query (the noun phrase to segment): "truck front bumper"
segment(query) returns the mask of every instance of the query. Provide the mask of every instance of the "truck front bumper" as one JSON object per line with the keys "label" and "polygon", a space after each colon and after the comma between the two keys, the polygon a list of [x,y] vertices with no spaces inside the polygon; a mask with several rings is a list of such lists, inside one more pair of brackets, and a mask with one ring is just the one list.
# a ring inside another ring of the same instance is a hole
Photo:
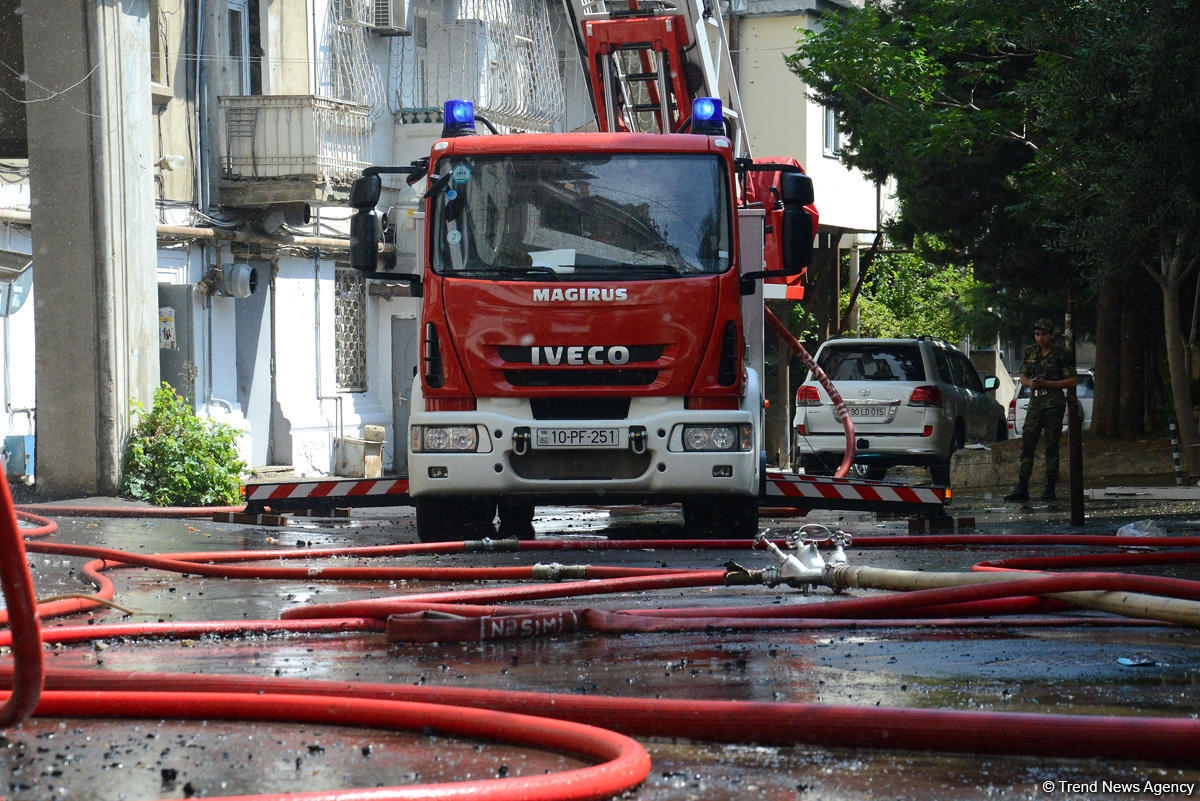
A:
{"label": "truck front bumper", "polygon": [[757,424],[746,411],[687,410],[661,402],[636,404],[628,418],[617,420],[534,420],[520,412],[524,403],[516,402],[513,409],[489,408],[468,412],[411,414],[408,462],[411,495],[491,495],[545,502],[663,503],[704,494],[731,495],[758,495],[761,484],[762,461]]}

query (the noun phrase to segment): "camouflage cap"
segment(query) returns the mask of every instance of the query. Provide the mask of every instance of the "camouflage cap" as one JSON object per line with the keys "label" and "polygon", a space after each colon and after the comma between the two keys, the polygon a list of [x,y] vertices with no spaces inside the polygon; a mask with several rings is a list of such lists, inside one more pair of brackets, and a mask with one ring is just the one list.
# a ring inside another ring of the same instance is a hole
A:
{"label": "camouflage cap", "polygon": [[1048,318],[1041,318],[1035,323],[1034,330],[1041,330],[1054,333],[1055,329],[1055,326],[1052,320]]}

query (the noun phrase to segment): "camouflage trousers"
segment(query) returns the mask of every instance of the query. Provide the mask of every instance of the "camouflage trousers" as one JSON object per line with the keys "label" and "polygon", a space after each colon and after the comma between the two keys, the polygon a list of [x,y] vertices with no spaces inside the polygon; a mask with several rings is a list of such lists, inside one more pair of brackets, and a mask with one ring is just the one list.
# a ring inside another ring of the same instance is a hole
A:
{"label": "camouflage trousers", "polygon": [[1045,461],[1045,480],[1047,485],[1054,485],[1059,469],[1059,453],[1063,422],[1066,409],[1066,405],[1042,406],[1034,408],[1032,403],[1024,422],[1022,433],[1022,446],[1019,464],[1019,486],[1027,487],[1032,474],[1035,456],[1039,440],[1044,441]]}

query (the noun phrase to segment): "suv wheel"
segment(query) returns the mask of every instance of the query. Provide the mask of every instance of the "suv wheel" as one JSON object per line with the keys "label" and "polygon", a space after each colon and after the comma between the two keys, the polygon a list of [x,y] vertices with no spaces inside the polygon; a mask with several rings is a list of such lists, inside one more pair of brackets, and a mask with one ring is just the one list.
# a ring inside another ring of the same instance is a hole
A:
{"label": "suv wheel", "polygon": [[930,466],[931,481],[935,484],[949,487],[950,481],[950,464],[953,454],[958,450],[962,448],[964,443],[962,430],[960,426],[956,425],[954,434],[951,439],[945,462],[936,464]]}
{"label": "suv wheel", "polygon": [[889,469],[885,466],[879,466],[860,463],[854,463],[849,474],[854,477],[870,480],[882,480],[886,475]]}

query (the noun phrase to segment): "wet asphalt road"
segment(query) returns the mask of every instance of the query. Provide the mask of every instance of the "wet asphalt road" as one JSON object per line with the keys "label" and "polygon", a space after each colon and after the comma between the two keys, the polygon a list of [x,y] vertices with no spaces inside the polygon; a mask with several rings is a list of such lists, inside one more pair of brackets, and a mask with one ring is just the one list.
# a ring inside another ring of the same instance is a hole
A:
{"label": "wet asphalt road", "polygon": [[[220,675],[560,693],[567,695],[815,703],[870,708],[911,708],[1195,718],[1200,711],[1200,643],[1194,630],[1163,626],[904,626],[876,628],[566,635],[470,643],[391,643],[383,633],[271,634],[143,639],[116,637],[46,647],[47,670]],[[418,732],[395,733],[329,725],[118,720],[36,718],[0,735],[0,792],[8,799],[154,799],[313,791],[541,774],[581,764],[560,754]],[[653,762],[647,781],[622,796],[632,801],[722,801],[736,799],[1021,799],[1187,797],[1186,784],[1200,786],[1200,756],[1195,767],[1109,759],[928,753],[923,751],[696,743],[681,739],[642,738]],[[285,610],[313,604],[521,584],[501,581],[321,580],[318,566],[498,567],[552,562],[634,567],[715,570],[732,561],[753,569],[771,564],[764,551],[636,547],[631,549],[364,557],[350,550],[334,559],[304,560],[312,575],[284,579],[216,578],[138,567],[108,572],[120,609],[100,609],[44,622],[47,627],[183,621],[277,620]],[[58,517],[58,531],[31,544],[29,556],[40,598],[91,591],[80,572],[85,559],[37,552],[37,543],[79,543],[143,554],[240,550],[282,552],[416,542],[411,509],[362,510],[346,521],[295,518],[284,528],[174,519]],[[1013,508],[986,497],[958,498],[950,510],[974,521],[974,534],[1113,533],[1124,523],[1152,518],[1170,535],[1195,536],[1200,530],[1200,502],[1090,502],[1086,526],[1070,528],[1067,502]],[[543,508],[535,521],[540,541],[563,540],[578,544],[680,538],[678,514],[672,510]],[[829,589],[714,587],[662,589],[540,601],[541,606],[635,609],[670,607],[776,606],[830,600]],[[986,559],[1095,552],[1072,547],[873,547],[848,549],[850,564],[921,571],[960,571]],[[859,513],[816,512],[763,520],[778,535],[817,521],[869,540],[907,534],[907,521]],[[1138,568],[1148,574],[1200,579],[1196,565]],[[295,564],[270,555],[254,564]],[[848,597],[882,596],[880,591],[854,590]]]}

